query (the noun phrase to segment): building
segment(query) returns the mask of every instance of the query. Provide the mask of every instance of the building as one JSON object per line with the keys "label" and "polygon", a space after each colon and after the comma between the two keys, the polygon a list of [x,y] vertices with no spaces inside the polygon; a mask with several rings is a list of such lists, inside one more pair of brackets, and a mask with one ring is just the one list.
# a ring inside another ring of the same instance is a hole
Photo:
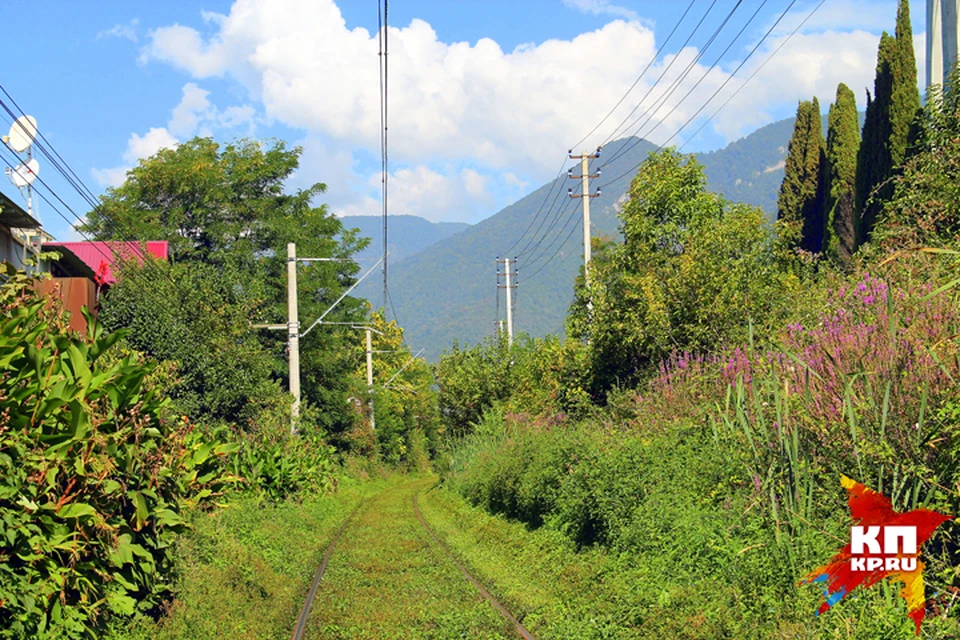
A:
{"label": "building", "polygon": [[927,38],[926,45],[926,85],[928,89],[931,84],[945,84],[950,71],[957,60],[958,54],[958,42],[960,34],[960,22],[958,22],[958,12],[960,0],[927,0],[926,27]]}
{"label": "building", "polygon": [[[37,283],[37,292],[59,298],[70,315],[70,328],[86,334],[87,324],[82,312],[84,306],[96,313],[99,292],[116,282],[115,269],[119,261],[132,260],[142,264],[146,255],[167,261],[169,250],[167,241],[147,242],[54,242],[52,237],[43,231],[39,222],[0,191],[0,263],[7,262],[19,270],[35,274],[51,274]],[[40,261],[39,265],[27,265],[28,259],[43,253],[58,253],[60,259]]]}

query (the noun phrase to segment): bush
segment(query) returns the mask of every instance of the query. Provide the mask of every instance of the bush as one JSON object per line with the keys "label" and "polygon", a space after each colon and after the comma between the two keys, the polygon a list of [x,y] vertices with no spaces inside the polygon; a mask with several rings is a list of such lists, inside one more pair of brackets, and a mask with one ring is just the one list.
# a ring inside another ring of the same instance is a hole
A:
{"label": "bush", "polygon": [[120,333],[106,334],[89,315],[90,332],[86,338],[65,331],[58,311],[32,293],[30,280],[11,271],[7,282],[0,287],[0,540],[0,637],[93,638],[96,628],[109,614],[130,615],[137,610],[154,614],[169,590],[172,569],[169,551],[177,535],[185,530],[184,510],[217,497],[232,478],[221,471],[221,459],[236,447],[210,442],[186,420],[173,422],[162,419],[163,400],[153,391],[145,391],[143,381],[151,368],[137,362],[133,354],[110,364],[103,357],[120,338]]}

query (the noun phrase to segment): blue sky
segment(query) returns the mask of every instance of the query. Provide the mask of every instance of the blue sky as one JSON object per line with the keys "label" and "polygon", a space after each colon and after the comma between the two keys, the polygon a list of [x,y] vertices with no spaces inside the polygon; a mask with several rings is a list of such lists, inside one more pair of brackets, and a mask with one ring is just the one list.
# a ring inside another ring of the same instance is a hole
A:
{"label": "blue sky", "polygon": [[[341,215],[379,212],[377,3],[372,0],[247,0],[194,2],[47,1],[13,4],[19,11],[17,26],[6,30],[7,60],[0,82],[26,112],[36,117],[41,131],[95,193],[119,182],[136,160],[195,135],[211,135],[224,142],[240,136],[277,137],[305,147],[301,169],[291,182],[291,189],[322,181],[330,188],[322,200]],[[394,0],[390,5],[390,89],[391,213],[420,215],[429,219],[478,222],[552,177],[568,148],[591,129],[626,91],[678,21],[689,3],[642,0]],[[829,0],[686,150],[714,149],[771,121],[793,114],[798,100],[817,95],[826,109],[840,80],[850,85],[860,98],[872,79],[878,33],[894,26],[895,1]],[[771,52],[817,3],[797,0],[781,24],[736,77],[730,74],[789,4],[788,0],[744,0],[720,36],[640,133],[657,142],[681,143]],[[735,2],[721,0],[706,14],[710,1],[696,0],[685,21],[621,109],[584,146],[600,143],[661,73],[666,73],[660,91],[696,56]],[[41,165],[41,177],[81,216],[88,210],[80,196],[48,166]],[[47,229],[60,239],[77,237],[63,217],[41,204],[40,214]],[[723,92],[687,130],[677,130],[725,81]],[[913,3],[916,41],[922,54],[924,3]],[[703,24],[682,52],[679,47],[703,15]],[[724,47],[733,42],[728,54],[709,70]],[[20,199],[14,188],[3,180],[3,192]],[[655,89],[643,106],[659,97]],[[0,129],[11,123],[4,112]]]}

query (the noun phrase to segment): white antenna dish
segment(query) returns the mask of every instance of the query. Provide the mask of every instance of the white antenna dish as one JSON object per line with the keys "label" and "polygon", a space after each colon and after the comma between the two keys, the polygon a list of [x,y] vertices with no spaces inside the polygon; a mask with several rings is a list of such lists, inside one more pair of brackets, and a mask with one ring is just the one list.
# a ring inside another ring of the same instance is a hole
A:
{"label": "white antenna dish", "polygon": [[11,127],[7,143],[12,150],[18,153],[22,152],[28,149],[33,143],[38,131],[36,119],[29,115],[25,115],[17,119]]}
{"label": "white antenna dish", "polygon": [[18,189],[26,188],[35,181],[39,170],[39,162],[35,159],[31,159],[27,163],[18,165],[9,175],[12,182]]}

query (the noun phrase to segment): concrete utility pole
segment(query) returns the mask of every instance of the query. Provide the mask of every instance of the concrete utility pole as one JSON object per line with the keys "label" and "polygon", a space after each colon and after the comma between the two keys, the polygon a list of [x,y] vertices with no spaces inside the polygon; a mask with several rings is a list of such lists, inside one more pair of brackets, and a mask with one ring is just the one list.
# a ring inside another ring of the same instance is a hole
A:
{"label": "concrete utility pole", "polygon": [[958,39],[960,39],[960,0],[927,0],[926,13],[926,85],[928,89],[931,84],[946,84],[948,75],[956,62],[958,54]]}
{"label": "concrete utility pole", "polygon": [[498,277],[497,284],[498,288],[506,288],[506,312],[507,318],[506,322],[507,326],[508,345],[512,347],[513,337],[512,293],[512,288],[516,288],[517,284],[511,284],[511,276],[518,273],[511,271],[511,263],[515,268],[516,259],[505,258],[502,261],[497,259],[498,270],[501,263],[505,265],[506,286],[499,285],[499,280],[500,272],[497,273]]}
{"label": "concrete utility pole", "polygon": [[573,175],[572,169],[568,170],[568,178],[581,180],[581,194],[574,194],[571,188],[567,191],[570,198],[581,198],[583,202],[583,231],[584,253],[584,268],[585,284],[589,287],[590,282],[589,271],[589,264],[591,260],[591,237],[590,202],[592,198],[599,197],[601,193],[599,187],[594,195],[589,193],[589,179],[599,177],[601,173],[589,174],[588,159],[600,158],[600,150],[599,146],[594,154],[583,152],[579,155],[574,155],[571,150],[568,154],[571,159],[581,158],[581,172],[579,176]]}
{"label": "concrete utility pole", "polygon": [[366,340],[366,368],[370,410],[371,430],[375,432],[374,402],[373,404],[373,380],[372,351],[372,330],[369,328],[365,328]]}
{"label": "concrete utility pole", "polygon": [[300,378],[299,347],[299,331],[297,285],[297,268],[296,247],[295,243],[288,243],[287,247],[288,305],[288,322],[287,326],[288,336],[289,362],[289,384],[290,392],[294,397],[291,413],[291,433],[296,434],[301,399]]}

